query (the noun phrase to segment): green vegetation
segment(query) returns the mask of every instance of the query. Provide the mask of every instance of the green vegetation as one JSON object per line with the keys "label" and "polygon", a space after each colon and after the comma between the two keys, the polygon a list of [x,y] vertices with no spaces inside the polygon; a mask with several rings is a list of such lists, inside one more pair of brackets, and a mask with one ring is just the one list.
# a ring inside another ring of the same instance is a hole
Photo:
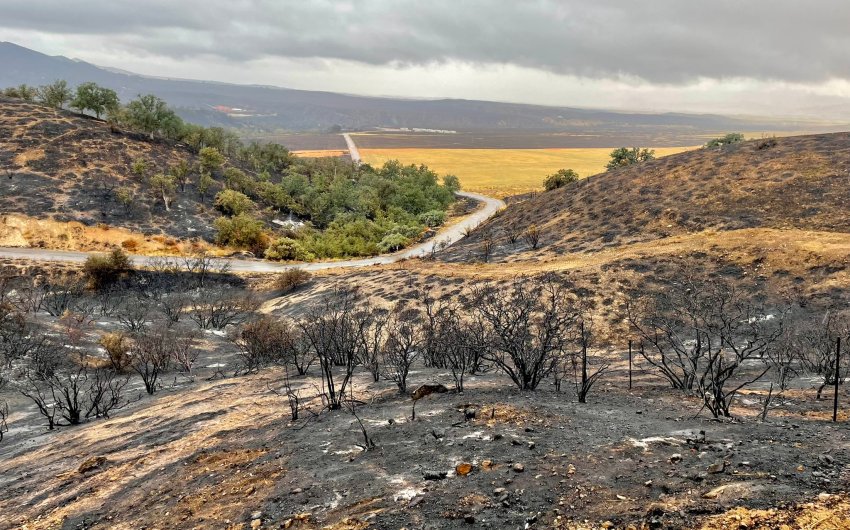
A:
{"label": "green vegetation", "polygon": [[65,80],[58,80],[53,83],[39,88],[38,93],[39,101],[45,105],[59,109],[63,108],[71,99],[72,93]]}
{"label": "green vegetation", "polygon": [[298,240],[288,237],[284,237],[275,239],[265,251],[264,257],[272,260],[291,261],[311,261],[315,257],[309,252],[308,252]]}
{"label": "green vegetation", "polygon": [[578,173],[571,169],[561,169],[545,178],[544,183],[545,191],[549,191],[560,188],[570,183],[576,182],[580,179]]}
{"label": "green vegetation", "polygon": [[223,217],[215,220],[215,226],[218,231],[217,244],[247,249],[257,255],[263,255],[263,253],[268,246],[268,236],[263,222],[247,214],[242,214],[229,218]]}
{"label": "green vegetation", "polygon": [[725,136],[713,139],[706,143],[705,148],[715,148],[742,142],[744,139],[744,135],[739,133],[730,133]]}
{"label": "green vegetation", "polygon": [[249,197],[242,193],[237,191],[228,189],[220,192],[216,195],[214,203],[216,209],[225,215],[232,217],[246,212],[252,209],[254,205],[253,201]]}
{"label": "green vegetation", "polygon": [[[192,183],[201,203],[215,195],[213,206],[225,216],[214,222],[219,244],[250,250],[256,255],[278,260],[297,260],[366,256],[400,249],[415,241],[428,229],[442,225],[446,219],[446,212],[460,186],[459,179],[450,175],[442,179],[424,165],[404,165],[392,159],[378,168],[337,159],[298,159],[280,144],[244,143],[232,132],[219,128],[207,128],[186,123],[161,99],[153,95],[141,95],[122,107],[115,92],[90,82],[76,86],[74,98],[63,80],[37,90],[24,86],[3,91],[6,96],[33,99],[40,93],[42,102],[58,107],[70,100],[70,106],[82,113],[108,116],[112,126],[143,134],[151,140],[180,143],[198,156],[194,163],[183,161],[166,168],[158,167],[155,162],[140,158],[131,163],[130,172],[155,203],[161,203],[167,212],[178,193],[190,193]],[[130,213],[134,202],[133,188],[124,186],[115,191],[115,199]],[[296,215],[300,222],[276,233],[270,220],[281,215]]]}
{"label": "green vegetation", "polygon": [[608,170],[626,166],[655,159],[655,151],[650,149],[634,147],[630,148],[622,147],[612,151],[610,154],[610,160],[606,167]]}
{"label": "green vegetation", "polygon": [[76,89],[76,93],[71,103],[71,107],[76,109],[83,114],[87,111],[93,112],[98,119],[105,113],[115,115],[119,109],[119,99],[115,91],[99,86],[91,82],[80,84]]}

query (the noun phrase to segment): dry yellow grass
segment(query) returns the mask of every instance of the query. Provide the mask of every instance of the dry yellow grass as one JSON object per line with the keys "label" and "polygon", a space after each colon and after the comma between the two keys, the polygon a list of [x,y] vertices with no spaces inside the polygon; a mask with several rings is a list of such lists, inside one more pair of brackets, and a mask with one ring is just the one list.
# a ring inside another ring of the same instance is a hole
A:
{"label": "dry yellow grass", "polygon": [[123,228],[104,225],[88,226],[76,221],[61,222],[50,219],[37,219],[23,215],[9,214],[0,218],[0,246],[31,248],[44,248],[81,251],[106,251],[119,247],[131,253],[149,255],[188,255],[202,250],[211,251],[217,254],[224,254],[233,249],[214,248],[205,242],[180,240],[162,235],[149,236]]}
{"label": "dry yellow grass", "polygon": [[300,157],[314,158],[327,157],[339,157],[348,155],[348,150],[296,150],[291,152]]}
{"label": "dry yellow grass", "polygon": [[[379,166],[389,160],[395,159],[407,164],[424,164],[440,174],[455,174],[465,190],[485,193],[497,197],[503,197],[542,189],[542,184],[546,176],[562,168],[572,168],[583,178],[603,171],[613,148],[567,148],[563,149],[359,149],[364,162]],[[679,147],[675,148],[655,148],[656,156],[664,156],[684,151],[694,147]]]}

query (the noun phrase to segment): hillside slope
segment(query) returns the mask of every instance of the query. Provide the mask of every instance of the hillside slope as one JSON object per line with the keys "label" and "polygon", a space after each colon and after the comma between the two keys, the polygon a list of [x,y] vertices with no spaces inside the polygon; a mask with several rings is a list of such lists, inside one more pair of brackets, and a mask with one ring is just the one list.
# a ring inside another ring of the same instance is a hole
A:
{"label": "hillside slope", "polygon": [[[112,130],[102,122],[16,100],[0,98],[0,167],[3,173],[3,185],[0,189],[0,208],[4,214],[20,214],[28,217],[66,222],[74,221],[88,225],[103,224],[121,227],[146,234],[160,234],[180,238],[211,238],[214,234],[211,221],[218,215],[202,205],[193,183],[188,183],[186,192],[178,194],[169,210],[152,194],[143,179],[133,173],[132,167],[134,160],[143,159],[149,162],[148,174],[165,171],[182,160],[192,164],[197,157],[185,147],[160,142],[152,142],[135,134]],[[132,190],[135,195],[132,206],[128,207],[119,202],[116,191],[120,188]]]}
{"label": "hillside slope", "polygon": [[[837,133],[750,141],[720,149],[691,151],[600,174],[561,189],[536,195],[524,201],[515,203],[452,249],[445,257],[453,261],[474,257],[488,238],[497,244],[491,260],[499,261],[553,259],[566,254],[593,252],[706,231],[725,232],[746,229],[793,229],[828,232],[850,232],[850,211],[846,207],[850,194],[850,133]],[[533,225],[541,232],[539,246],[535,250],[523,237],[511,245],[509,234],[526,232]]]}

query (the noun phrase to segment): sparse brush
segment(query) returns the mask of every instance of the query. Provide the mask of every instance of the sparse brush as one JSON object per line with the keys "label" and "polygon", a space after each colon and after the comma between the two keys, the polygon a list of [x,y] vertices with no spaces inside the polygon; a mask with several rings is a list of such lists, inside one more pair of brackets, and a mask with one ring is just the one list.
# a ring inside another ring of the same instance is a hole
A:
{"label": "sparse brush", "polygon": [[308,272],[301,269],[293,268],[285,271],[278,276],[275,281],[275,288],[284,293],[288,293],[296,290],[300,287],[310,282],[313,276]]}

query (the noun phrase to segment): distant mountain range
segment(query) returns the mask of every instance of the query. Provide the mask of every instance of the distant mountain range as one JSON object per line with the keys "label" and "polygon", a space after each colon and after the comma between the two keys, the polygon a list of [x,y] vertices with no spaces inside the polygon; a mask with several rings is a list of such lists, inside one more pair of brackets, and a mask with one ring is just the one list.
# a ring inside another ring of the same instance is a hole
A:
{"label": "distant mountain range", "polygon": [[484,130],[529,130],[597,133],[655,131],[662,130],[672,134],[723,131],[819,131],[836,129],[813,121],[737,118],[714,115],[672,113],[634,113],[456,99],[421,100],[355,96],[328,92],[152,77],[135,74],[114,68],[106,68],[60,56],[49,56],[12,43],[0,42],[0,88],[22,84],[41,85],[63,78],[72,85],[92,81],[116,90],[124,102],[141,94],[152,93],[166,100],[185,119],[194,123],[268,131],[322,131],[337,127],[346,130],[367,130],[379,128],[421,128],[465,131]]}

